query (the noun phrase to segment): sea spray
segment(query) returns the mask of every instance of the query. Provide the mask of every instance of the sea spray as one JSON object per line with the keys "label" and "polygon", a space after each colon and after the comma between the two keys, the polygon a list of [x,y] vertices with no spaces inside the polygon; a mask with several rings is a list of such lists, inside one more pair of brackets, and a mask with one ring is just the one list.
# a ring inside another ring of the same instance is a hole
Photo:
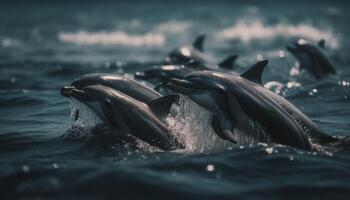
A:
{"label": "sea spray", "polygon": [[72,124],[70,128],[65,132],[64,137],[66,139],[78,139],[89,138],[91,135],[91,129],[102,123],[101,119],[86,105],[73,98],[71,98],[71,118]]}
{"label": "sea spray", "polygon": [[217,136],[215,132],[212,127],[212,116],[210,112],[201,107],[187,97],[183,96],[182,95],[178,106],[174,105],[172,108],[172,116],[167,117],[167,121],[169,128],[178,139],[181,142],[185,145],[185,149],[180,150],[176,150],[176,152],[191,153],[199,153],[206,152],[221,151],[226,149],[234,145],[230,142],[224,140]]}

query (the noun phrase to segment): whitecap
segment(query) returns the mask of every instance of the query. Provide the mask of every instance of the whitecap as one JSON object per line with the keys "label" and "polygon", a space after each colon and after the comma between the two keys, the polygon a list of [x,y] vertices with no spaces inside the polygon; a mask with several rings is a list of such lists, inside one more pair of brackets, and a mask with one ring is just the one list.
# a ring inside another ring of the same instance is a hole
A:
{"label": "whitecap", "polygon": [[295,25],[284,23],[278,23],[274,25],[268,25],[264,24],[259,20],[255,20],[248,22],[244,20],[238,20],[237,23],[230,27],[224,29],[216,33],[215,37],[219,40],[239,40],[243,42],[248,43],[252,41],[252,40],[273,39],[277,37],[283,38],[298,37],[304,38],[313,41],[317,41],[322,39],[326,40],[328,45],[332,48],[336,48],[339,46],[339,42],[333,31],[329,29],[320,29],[312,25],[306,23],[302,23]]}
{"label": "whitecap", "polygon": [[138,35],[134,34],[130,34],[123,31],[115,31],[109,32],[103,31],[95,32],[80,31],[76,32],[58,32],[58,39],[63,42],[76,44],[83,45],[117,45],[135,47],[148,46],[146,47],[160,46],[164,46],[166,39],[164,35],[160,33],[154,33],[150,32],[143,34]]}
{"label": "whitecap", "polygon": [[192,25],[188,22],[180,21],[167,21],[169,22],[164,22],[157,25],[154,29],[155,32],[164,33],[178,34],[186,32],[191,26]]}

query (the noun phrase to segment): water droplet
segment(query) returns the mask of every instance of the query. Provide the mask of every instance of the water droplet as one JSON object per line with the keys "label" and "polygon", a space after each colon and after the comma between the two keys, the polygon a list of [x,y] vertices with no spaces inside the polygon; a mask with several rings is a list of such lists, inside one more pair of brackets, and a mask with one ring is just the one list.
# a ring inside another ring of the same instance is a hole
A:
{"label": "water droplet", "polygon": [[258,54],[256,58],[257,58],[258,61],[265,59],[264,58],[262,54]]}
{"label": "water droplet", "polygon": [[314,88],[315,89],[312,89],[309,93],[310,96],[312,96],[316,94],[317,92],[318,94],[318,90]]}
{"label": "water droplet", "polygon": [[281,58],[285,58],[285,52],[282,50],[281,49],[278,53],[279,57]]}
{"label": "water droplet", "polygon": [[22,166],[22,171],[26,173],[29,173],[30,171],[30,170],[29,166],[25,165]]}
{"label": "water droplet", "polygon": [[215,170],[215,169],[214,165],[210,164],[208,165],[207,166],[207,171],[211,172]]}
{"label": "water droplet", "polygon": [[287,88],[298,87],[302,86],[301,85],[301,83],[293,81],[287,83]]}
{"label": "water droplet", "polygon": [[52,165],[54,169],[58,169],[59,167],[57,163],[53,163]]}
{"label": "water droplet", "polygon": [[271,147],[266,148],[265,150],[268,154],[272,154],[272,153],[274,149]]}

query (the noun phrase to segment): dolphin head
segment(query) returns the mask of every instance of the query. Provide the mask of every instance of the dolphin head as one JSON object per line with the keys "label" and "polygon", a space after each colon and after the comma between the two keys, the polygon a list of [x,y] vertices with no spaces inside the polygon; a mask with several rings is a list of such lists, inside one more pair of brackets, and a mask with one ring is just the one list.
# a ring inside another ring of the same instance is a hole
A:
{"label": "dolphin head", "polygon": [[293,54],[299,62],[301,68],[305,68],[306,69],[317,78],[321,78],[328,74],[334,74],[337,72],[336,71],[333,64],[329,58],[325,53],[323,50],[324,46],[324,40],[319,41],[318,45],[310,43],[300,38],[297,42],[291,43],[287,45],[287,50]]}
{"label": "dolphin head", "polygon": [[195,53],[192,51],[195,51],[193,47],[191,46],[182,46],[184,47],[177,48],[170,52],[166,58],[165,59],[165,63],[168,64],[181,64],[189,61],[192,60],[193,53]]}
{"label": "dolphin head", "polygon": [[135,74],[135,77],[139,79],[144,80],[156,79],[161,81],[162,82],[167,82],[170,78],[175,77],[181,76],[182,73],[186,73],[181,71],[186,71],[182,65],[164,65],[160,67],[157,67],[145,70],[144,72],[139,72]]}
{"label": "dolphin head", "polygon": [[302,39],[300,39],[296,42],[293,42],[287,45],[287,50],[294,55],[299,62],[302,67],[308,67],[312,65],[312,54],[316,52],[318,47]]}
{"label": "dolphin head", "polygon": [[[111,98],[112,96],[109,92],[102,88],[102,86],[94,85],[92,86],[88,86],[81,89],[77,89],[71,86],[65,87],[61,89],[61,94],[66,97],[73,98],[78,101],[84,104],[94,112],[103,122],[107,124],[111,124],[113,122],[109,121],[112,119],[113,113],[112,114],[113,109],[111,104],[112,100]],[[79,110],[77,110],[77,111],[74,115],[74,117],[76,121],[79,116]]]}
{"label": "dolphin head", "polygon": [[216,74],[220,75],[225,76],[224,74],[218,73],[211,71],[199,71],[190,74],[183,79],[182,80],[178,79],[172,79],[168,82],[167,86],[176,92],[186,95],[198,104],[213,112],[217,112],[218,110],[223,108],[227,103],[225,101],[225,94],[226,88],[224,82],[220,80],[215,78]]}

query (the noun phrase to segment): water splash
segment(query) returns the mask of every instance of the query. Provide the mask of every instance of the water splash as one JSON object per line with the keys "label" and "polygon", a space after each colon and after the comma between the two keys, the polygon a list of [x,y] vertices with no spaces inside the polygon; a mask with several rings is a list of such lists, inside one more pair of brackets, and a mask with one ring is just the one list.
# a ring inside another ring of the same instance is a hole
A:
{"label": "water splash", "polygon": [[[70,128],[65,132],[64,138],[69,139],[78,139],[89,138],[91,135],[91,129],[102,123],[101,119],[87,106],[84,104],[73,98],[71,98],[71,118],[72,124]],[[76,116],[79,115],[79,117]]]}
{"label": "water splash", "polygon": [[163,46],[165,42],[165,36],[160,33],[146,33],[142,35],[133,35],[122,31],[106,32],[105,31],[95,32],[80,31],[78,32],[69,33],[67,32],[62,32],[58,33],[58,37],[60,41],[68,43],[72,43],[82,45],[117,45],[133,47],[138,47],[145,46],[149,47],[158,46]]}
{"label": "water splash", "polygon": [[155,32],[163,33],[176,34],[181,34],[187,31],[191,27],[191,23],[182,21],[170,21],[162,23],[161,23],[157,25],[154,29]]}
{"label": "water splash", "polygon": [[212,118],[210,113],[206,110],[202,108],[187,97],[182,96],[180,100],[179,106],[172,106],[174,115],[167,118],[167,122],[174,135],[185,145],[185,150],[176,150],[177,152],[188,153],[197,153],[208,152],[221,151],[233,146],[233,144],[218,137],[211,125]]}
{"label": "water splash", "polygon": [[267,39],[271,40],[277,38],[282,38],[299,37],[304,38],[308,40],[314,41],[318,41],[322,39],[326,40],[328,45],[332,48],[336,48],[339,46],[339,42],[332,30],[322,30],[309,24],[301,23],[297,25],[293,25],[285,23],[279,23],[275,25],[268,25],[264,24],[259,20],[253,20],[252,22],[248,22],[244,20],[238,20],[238,22],[232,26],[224,29],[216,34],[216,38],[219,40],[235,40],[237,39],[243,42],[248,43],[254,40],[258,40]]}

